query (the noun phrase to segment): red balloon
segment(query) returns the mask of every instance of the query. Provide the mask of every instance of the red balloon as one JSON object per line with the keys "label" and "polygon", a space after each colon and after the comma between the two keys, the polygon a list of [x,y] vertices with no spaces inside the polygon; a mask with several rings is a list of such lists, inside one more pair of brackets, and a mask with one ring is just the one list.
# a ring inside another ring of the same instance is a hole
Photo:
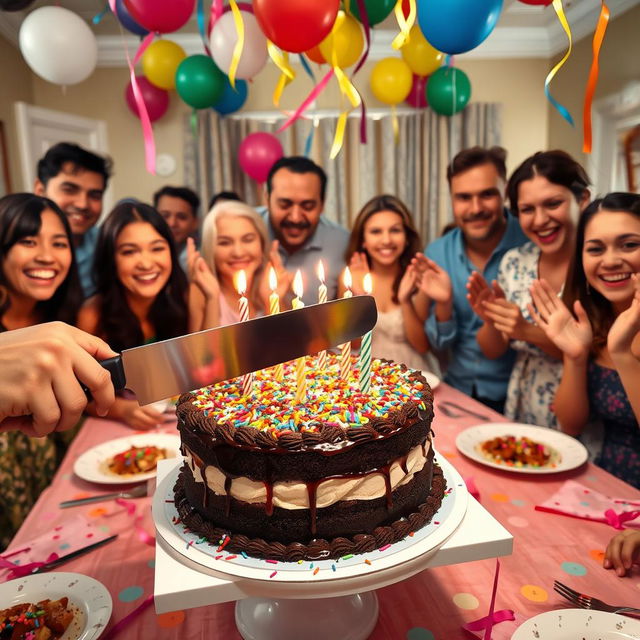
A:
{"label": "red balloon", "polygon": [[319,44],[330,32],[336,19],[340,4],[340,0],[270,0],[253,0],[254,13],[262,30],[270,41],[286,52],[302,53]]}
{"label": "red balloon", "polygon": [[412,86],[410,92],[405,101],[411,106],[417,108],[426,108],[428,104],[426,96],[426,87],[428,76],[419,76],[414,73]]}
{"label": "red balloon", "polygon": [[[169,104],[169,92],[159,88],[149,82],[143,74],[135,77],[142,95],[143,101],[146,106],[151,123],[162,117],[167,111]],[[137,104],[136,103],[131,82],[126,86],[125,97],[128,107],[138,118],[140,117]]]}
{"label": "red balloon", "polygon": [[135,22],[152,32],[167,33],[175,31],[182,27],[190,18],[194,10],[195,0],[124,0],[125,5]]}
{"label": "red balloon", "polygon": [[283,156],[284,152],[280,142],[274,135],[264,132],[259,132],[247,135],[239,146],[238,153],[238,158],[240,166],[244,172],[259,183],[264,183],[268,176],[270,170],[274,163]]}

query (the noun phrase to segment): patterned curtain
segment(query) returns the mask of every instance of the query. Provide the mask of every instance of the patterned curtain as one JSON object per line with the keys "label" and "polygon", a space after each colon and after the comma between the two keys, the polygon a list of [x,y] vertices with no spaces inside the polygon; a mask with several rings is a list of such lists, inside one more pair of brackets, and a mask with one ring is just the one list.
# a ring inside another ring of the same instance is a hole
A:
{"label": "patterned curtain", "polygon": [[[397,114],[398,132],[396,140],[391,112],[370,110],[367,117],[367,144],[360,144],[360,119],[354,116],[349,118],[342,150],[336,159],[330,160],[329,154],[337,120],[337,113],[316,112],[308,119],[302,119],[278,135],[286,155],[304,155],[311,132],[313,136],[309,156],[327,171],[328,179],[325,215],[348,228],[363,204],[372,197],[384,193],[391,193],[402,199],[413,213],[424,244],[437,237],[451,218],[450,202],[446,180],[446,166],[454,155],[462,149],[473,145],[490,146],[500,144],[501,108],[498,104],[475,103],[452,117],[439,116],[430,110],[399,110]],[[216,191],[234,190],[251,205],[263,204],[262,188],[240,170],[236,157],[237,148],[244,137],[256,131],[275,133],[285,119],[278,114],[238,114],[222,118],[211,110],[198,113],[197,134],[189,116],[185,120],[185,182],[197,191],[205,204]]]}

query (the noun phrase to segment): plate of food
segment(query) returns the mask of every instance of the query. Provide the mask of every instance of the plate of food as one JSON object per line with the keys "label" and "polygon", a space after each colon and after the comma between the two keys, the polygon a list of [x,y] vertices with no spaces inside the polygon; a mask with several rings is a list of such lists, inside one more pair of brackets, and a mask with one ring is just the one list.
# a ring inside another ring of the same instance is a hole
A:
{"label": "plate of food", "polygon": [[424,376],[432,390],[433,391],[439,386],[441,381],[440,378],[433,373],[428,371],[421,371],[422,375]]}
{"label": "plate of food", "polygon": [[461,453],[475,461],[488,466],[517,473],[558,473],[579,467],[588,460],[588,450],[575,438],[556,430],[532,425],[504,422],[482,424],[465,429],[456,437],[456,446]]}
{"label": "plate of food", "polygon": [[88,450],[77,459],[74,465],[74,473],[81,478],[90,482],[105,484],[129,484],[146,480],[156,476],[157,460],[180,457],[180,439],[178,435],[149,432],[129,436],[109,441],[96,446]]}
{"label": "plate of food", "polygon": [[611,640],[640,639],[640,621],[619,615],[595,610],[575,609],[562,609],[542,613],[531,618],[518,627],[510,640],[575,640],[579,638],[583,640]]}
{"label": "plate of food", "polygon": [[111,616],[112,610],[112,598],[103,584],[92,578],[81,574],[61,572],[53,572],[32,575],[12,580],[0,585],[0,637],[5,638],[4,632],[11,631],[7,638],[46,638],[50,640],[94,640],[102,634]]}

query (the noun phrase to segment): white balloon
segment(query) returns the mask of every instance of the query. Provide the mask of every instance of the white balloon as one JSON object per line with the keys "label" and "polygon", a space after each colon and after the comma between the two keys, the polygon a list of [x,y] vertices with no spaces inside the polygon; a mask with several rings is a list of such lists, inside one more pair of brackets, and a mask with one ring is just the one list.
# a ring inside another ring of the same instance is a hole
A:
{"label": "white balloon", "polygon": [[29,67],[38,75],[50,82],[62,85],[73,85],[85,80],[96,68],[98,51],[96,37],[89,27],[78,15],[67,9],[55,6],[48,6],[33,10],[22,23],[19,34],[19,43],[20,49]]}
{"label": "white balloon", "polygon": [[[261,30],[254,15],[245,11],[241,11],[244,25],[244,43],[235,77],[246,80],[255,76],[266,64],[267,56],[267,42],[266,37]],[[210,47],[213,59],[219,68],[228,75],[233,55],[234,48],[238,39],[234,20],[232,12],[227,12],[217,20],[212,30],[210,38]]]}

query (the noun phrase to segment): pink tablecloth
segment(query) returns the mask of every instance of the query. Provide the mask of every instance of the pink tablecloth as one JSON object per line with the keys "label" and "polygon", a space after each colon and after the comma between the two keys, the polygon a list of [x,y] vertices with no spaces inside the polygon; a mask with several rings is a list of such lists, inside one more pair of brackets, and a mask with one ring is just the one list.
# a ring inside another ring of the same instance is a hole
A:
{"label": "pink tablecloth", "polygon": [[[443,383],[435,392],[436,417],[434,423],[436,449],[452,463],[465,478],[472,476],[478,489],[482,505],[514,535],[514,555],[503,558],[495,609],[513,609],[523,620],[548,610],[568,606],[553,591],[553,579],[558,579],[583,592],[595,594],[616,604],[638,605],[640,598],[640,578],[637,572],[622,580],[600,566],[606,543],[615,532],[609,525],[535,511],[534,506],[549,498],[569,478],[605,494],[640,500],[639,492],[591,464],[558,475],[530,476],[491,469],[466,459],[455,450],[455,437],[461,430],[478,422],[475,418],[450,419],[438,410],[438,403],[446,399],[463,404],[497,420],[504,419]],[[64,522],[80,512],[103,530],[120,534],[117,541],[64,565],[60,570],[86,574],[100,580],[109,590],[115,603],[110,627],[130,612],[153,592],[154,549],[141,541],[127,510],[110,501],[61,511],[58,502],[107,489],[76,478],[71,470],[77,457],[96,444],[132,433],[125,425],[98,419],[88,419],[71,447],[51,487],[41,497],[11,545],[10,550]],[[407,581],[379,590],[380,616],[372,640],[446,640],[469,637],[460,626],[487,614],[496,561],[488,560],[426,570]],[[207,638],[240,639],[234,623],[234,604],[230,603],[158,615],[150,607],[118,636],[126,640],[156,638],[181,640]],[[138,513],[145,512],[144,527],[153,534],[149,497],[137,500]],[[493,638],[509,637],[497,624]],[[174,425],[167,425],[162,431],[175,432]]]}

